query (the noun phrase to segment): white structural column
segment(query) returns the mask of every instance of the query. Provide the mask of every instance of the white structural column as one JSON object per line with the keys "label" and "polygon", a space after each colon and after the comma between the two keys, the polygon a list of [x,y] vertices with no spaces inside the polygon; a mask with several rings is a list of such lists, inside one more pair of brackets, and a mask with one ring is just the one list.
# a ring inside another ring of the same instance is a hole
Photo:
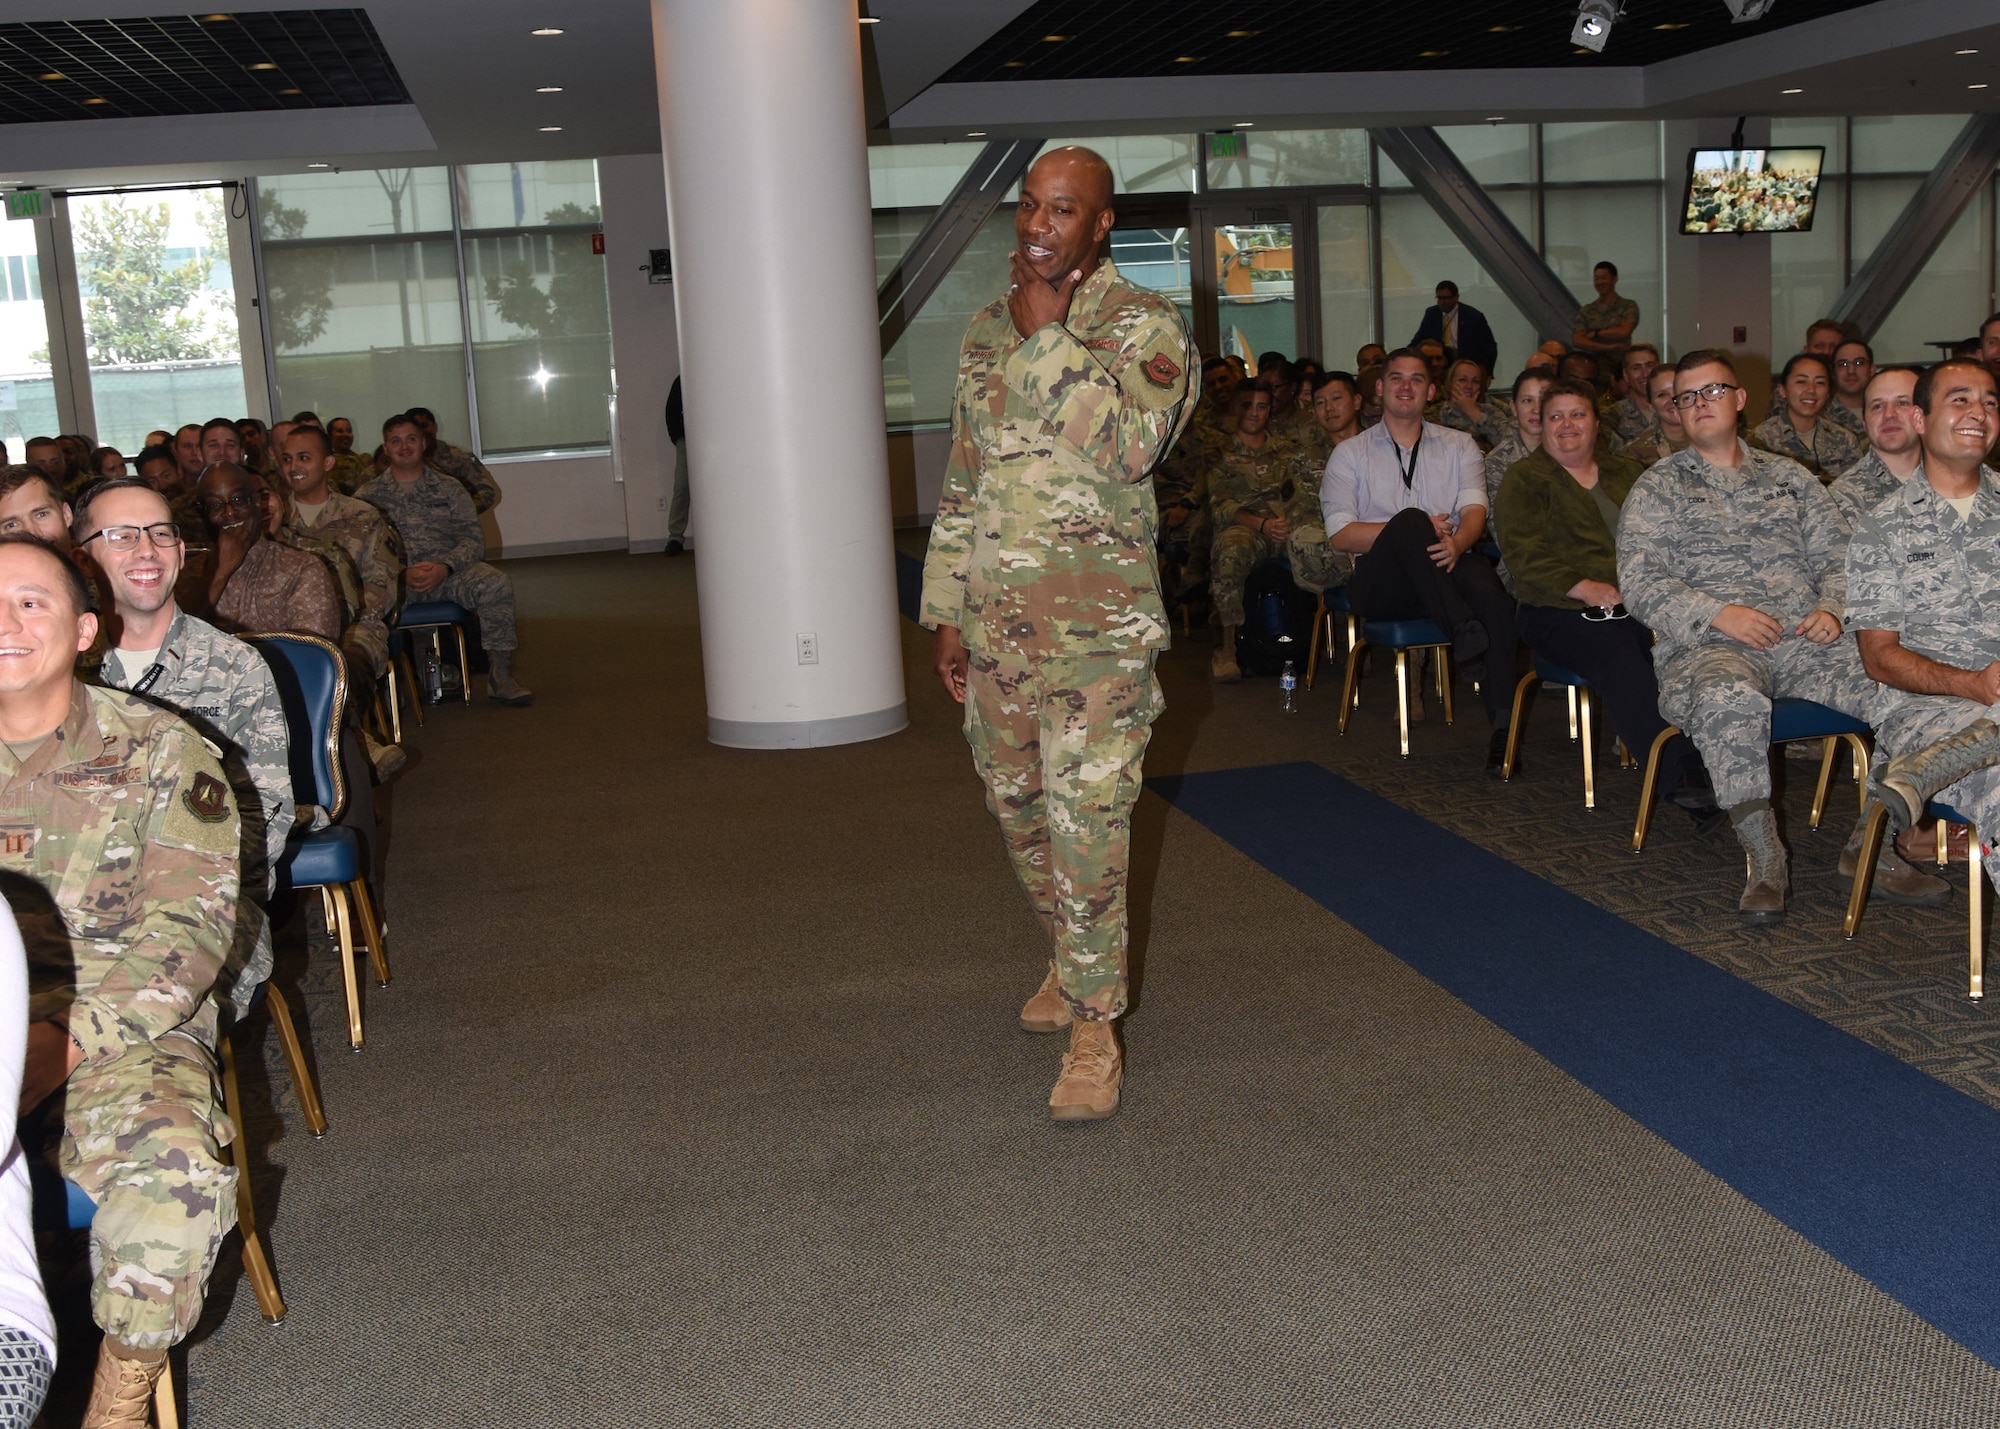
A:
{"label": "white structural column", "polygon": [[747,748],[792,748],[856,742],[893,733],[907,724],[897,612],[858,30],[853,0],[652,0],[676,306],[697,542],[696,559],[710,739]]}

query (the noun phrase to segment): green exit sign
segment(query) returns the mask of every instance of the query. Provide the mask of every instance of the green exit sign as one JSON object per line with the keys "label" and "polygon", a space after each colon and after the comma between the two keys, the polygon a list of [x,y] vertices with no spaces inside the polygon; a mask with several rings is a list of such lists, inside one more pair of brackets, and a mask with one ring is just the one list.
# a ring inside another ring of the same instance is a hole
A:
{"label": "green exit sign", "polygon": [[45,191],[29,190],[9,193],[5,196],[7,216],[9,220],[36,219],[48,213],[47,198]]}
{"label": "green exit sign", "polygon": [[1217,159],[1241,157],[1244,153],[1243,141],[1244,136],[1234,133],[1217,133],[1209,135],[1209,157]]}

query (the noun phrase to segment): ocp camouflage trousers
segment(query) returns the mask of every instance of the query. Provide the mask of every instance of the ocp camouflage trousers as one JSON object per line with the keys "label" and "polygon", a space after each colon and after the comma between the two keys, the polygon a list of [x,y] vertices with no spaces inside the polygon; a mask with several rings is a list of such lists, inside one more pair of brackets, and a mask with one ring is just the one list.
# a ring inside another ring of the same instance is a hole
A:
{"label": "ocp camouflage trousers", "polygon": [[1333,551],[1321,526],[1307,525],[1293,529],[1282,547],[1248,527],[1233,522],[1215,535],[1210,571],[1211,600],[1219,623],[1238,626],[1244,622],[1244,590],[1250,572],[1260,561],[1282,554],[1290,561],[1294,584],[1315,594],[1343,584],[1352,573],[1352,557]]}
{"label": "ocp camouflage trousers", "polygon": [[[1875,768],[1888,759],[1919,750],[1959,732],[1982,717],[2000,723],[2000,704],[1985,706],[1973,700],[1946,696],[1904,694],[1877,730]],[[2000,837],[2000,767],[1988,767],[1972,774],[1938,793],[1938,800],[1971,819],[1982,842],[1990,845]],[[2000,859],[1988,859],[1985,864],[1988,876],[2000,888]]]}
{"label": "ocp camouflage trousers", "polygon": [[170,1034],[102,1066],[79,1068],[61,1092],[65,1131],[58,1156],[62,1173],[88,1194],[98,1207],[90,1229],[93,1317],[106,1333],[138,1349],[164,1349],[186,1337],[200,1315],[208,1279],[224,1236],[237,1224],[236,1174],[219,1149],[236,1136],[218,1096],[215,1062],[208,1049],[179,1034]]}
{"label": "ocp camouflage trousers", "polygon": [[1811,700],[1877,726],[1903,697],[1876,684],[1866,673],[1851,633],[1825,646],[1789,634],[1773,650],[1758,651],[1736,642],[1707,644],[1678,655],[1659,668],[1660,714],[1687,734],[1701,754],[1713,782],[1717,803],[1724,809],[1771,795],[1769,758],[1771,702],[1779,696]]}
{"label": "ocp camouflage trousers", "polygon": [[970,657],[964,730],[1015,873],[1049,936],[1064,1001],[1079,1020],[1106,1020],[1123,1014],[1127,1001],[1127,902],[1132,812],[1141,787],[1141,764],[1152,724],[1164,707],[1151,651],[1032,663],[975,653]]}
{"label": "ocp camouflage trousers", "polygon": [[479,619],[481,645],[489,651],[511,651],[517,648],[514,590],[508,575],[481,561],[455,572],[430,593],[409,595],[406,599],[452,601],[475,613]]}

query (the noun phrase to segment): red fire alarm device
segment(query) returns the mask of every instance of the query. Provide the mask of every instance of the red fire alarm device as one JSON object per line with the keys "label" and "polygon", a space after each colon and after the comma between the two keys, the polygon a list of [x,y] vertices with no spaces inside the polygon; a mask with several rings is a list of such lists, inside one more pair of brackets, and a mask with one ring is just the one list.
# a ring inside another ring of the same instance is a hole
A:
{"label": "red fire alarm device", "polygon": [[1733,329],[1733,341],[1738,344],[1747,343],[1747,328],[1743,326],[1738,326]]}
{"label": "red fire alarm device", "polygon": [[605,238],[603,232],[596,232],[591,235],[591,250],[594,255],[602,256],[605,252]]}

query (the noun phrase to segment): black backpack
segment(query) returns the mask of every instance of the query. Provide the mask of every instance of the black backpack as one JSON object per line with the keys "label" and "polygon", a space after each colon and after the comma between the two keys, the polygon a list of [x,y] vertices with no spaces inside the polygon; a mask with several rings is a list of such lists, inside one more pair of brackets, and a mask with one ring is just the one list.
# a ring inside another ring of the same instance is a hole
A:
{"label": "black backpack", "polygon": [[1315,596],[1294,584],[1290,567],[1285,560],[1273,557],[1257,564],[1246,578],[1244,598],[1245,618],[1237,633],[1237,662],[1244,676],[1269,678],[1280,675],[1285,663],[1290,662],[1301,679],[1305,671],[1317,601]]}

